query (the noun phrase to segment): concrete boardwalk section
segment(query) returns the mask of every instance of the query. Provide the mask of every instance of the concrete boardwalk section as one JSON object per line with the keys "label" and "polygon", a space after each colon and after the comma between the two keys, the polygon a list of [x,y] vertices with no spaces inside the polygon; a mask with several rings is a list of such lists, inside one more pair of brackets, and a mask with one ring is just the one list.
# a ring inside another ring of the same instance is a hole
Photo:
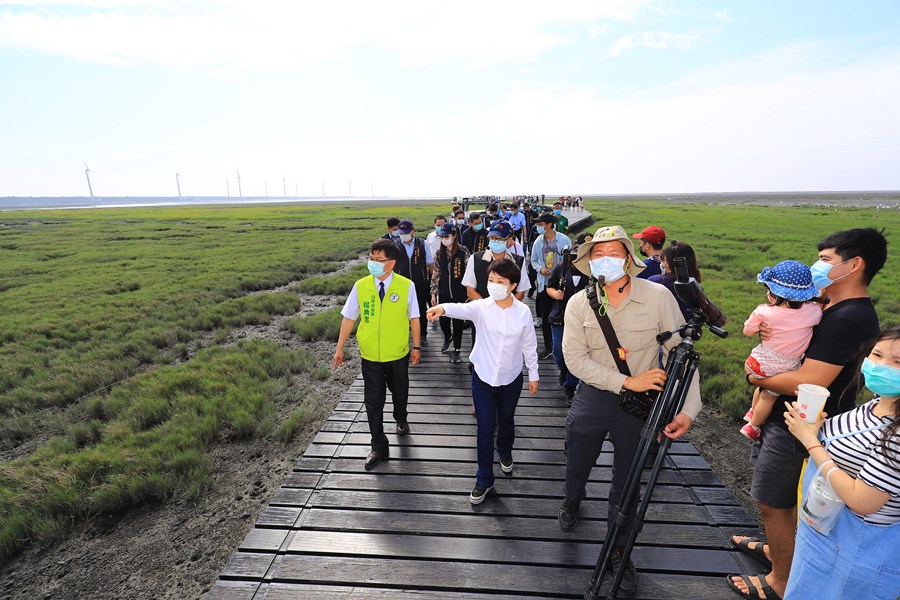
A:
{"label": "concrete boardwalk section", "polygon": [[[476,436],[467,364],[450,364],[448,355],[440,353],[440,331],[432,330],[420,364],[410,368],[409,435],[394,435],[390,399],[385,409],[385,423],[391,445],[391,458],[367,472],[362,464],[370,448],[361,377],[354,382],[228,563],[206,598],[223,599],[446,599],[581,598],[584,593],[606,532],[606,500],[611,482],[612,444],[608,441],[588,484],[588,499],[582,503],[582,522],[569,533],[559,530],[556,514],[563,498],[565,421],[567,410],[553,360],[540,361],[541,388],[535,397],[524,391],[516,412],[515,471],[506,477],[495,464],[497,479],[493,493],[481,504],[473,507],[468,501],[476,469]],[[689,442],[678,441],[667,457],[645,523],[632,556],[641,577],[636,598],[717,599],[730,597],[724,578],[726,574],[760,570],[728,545],[730,533],[758,534],[755,523]],[[468,355],[470,334],[465,332],[463,357]]]}

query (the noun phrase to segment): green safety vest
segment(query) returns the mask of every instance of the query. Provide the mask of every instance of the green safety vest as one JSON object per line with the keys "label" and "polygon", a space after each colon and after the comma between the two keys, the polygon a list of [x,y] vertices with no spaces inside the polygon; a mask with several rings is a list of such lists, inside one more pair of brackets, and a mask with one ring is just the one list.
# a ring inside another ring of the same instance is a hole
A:
{"label": "green safety vest", "polygon": [[378,287],[374,276],[369,275],[356,282],[357,293],[360,310],[360,322],[356,335],[361,357],[372,362],[388,362],[404,358],[409,352],[410,319],[408,315],[408,292],[412,281],[394,272],[390,287],[386,289],[384,300],[379,299]]}

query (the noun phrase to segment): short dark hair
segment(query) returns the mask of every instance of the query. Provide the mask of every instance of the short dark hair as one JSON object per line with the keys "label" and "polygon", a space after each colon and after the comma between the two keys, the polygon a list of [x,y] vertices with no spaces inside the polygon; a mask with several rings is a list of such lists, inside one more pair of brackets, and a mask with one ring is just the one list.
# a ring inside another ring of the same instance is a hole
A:
{"label": "short dark hair", "polygon": [[446,217],[443,215],[439,215],[435,217],[434,222],[436,224],[438,220],[442,220],[446,221]]}
{"label": "short dark hair", "polygon": [[521,276],[521,270],[514,260],[507,258],[503,258],[492,261],[487,270],[488,276],[491,273],[495,273],[499,276],[508,279],[511,283],[515,283],[517,286]]}
{"label": "short dark hair", "polygon": [[370,244],[370,253],[382,252],[387,259],[396,261],[399,257],[400,250],[393,241],[382,238],[379,238]]}
{"label": "short dark hair", "polygon": [[867,286],[883,266],[887,257],[887,241],[884,235],[884,230],[880,231],[873,228],[856,228],[832,234],[820,241],[817,247],[818,251],[829,249],[834,249],[835,253],[845,261],[858,257],[864,259],[864,281]]}
{"label": "short dark hair", "polygon": [[544,213],[535,219],[535,223],[542,222],[552,225],[554,225],[558,222],[556,216],[551,213]]}
{"label": "short dark hair", "polygon": [[390,228],[399,226],[400,220],[399,218],[395,217],[389,217],[386,222],[387,223],[387,227]]}
{"label": "short dark hair", "polygon": [[469,214],[468,220],[470,223],[476,220],[478,220],[482,219],[482,215],[479,211],[474,211]]}
{"label": "short dark hair", "polygon": [[461,210],[457,210],[454,212],[454,216],[463,215],[461,216],[465,217],[465,213],[464,211],[460,209]]}
{"label": "short dark hair", "polygon": [[513,209],[517,209],[519,208],[519,204],[518,203],[514,203],[509,206]]}
{"label": "short dark hair", "polygon": [[487,209],[489,212],[493,212],[498,210],[498,207],[496,203],[492,203],[487,206]]}
{"label": "short dark hair", "polygon": [[[666,239],[664,236],[657,244],[645,238],[644,239],[653,249],[658,251],[663,249]],[[673,240],[673,244],[677,242]]]}

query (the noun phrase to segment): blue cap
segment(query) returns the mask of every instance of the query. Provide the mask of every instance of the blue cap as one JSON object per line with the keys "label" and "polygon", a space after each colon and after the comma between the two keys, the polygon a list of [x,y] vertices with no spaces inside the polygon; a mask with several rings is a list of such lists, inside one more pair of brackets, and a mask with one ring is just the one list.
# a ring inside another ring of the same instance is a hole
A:
{"label": "blue cap", "polygon": [[508,221],[504,220],[492,221],[489,231],[489,236],[492,235],[500,237],[504,239],[508,238],[512,232],[512,228]]}
{"label": "blue cap", "polygon": [[411,233],[414,227],[413,223],[410,219],[405,219],[399,222],[399,232],[403,234],[407,234]]}
{"label": "blue cap", "polygon": [[454,225],[450,223],[443,224],[437,234],[442,237],[446,237],[451,235],[458,236],[458,228]]}
{"label": "blue cap", "polygon": [[812,280],[810,267],[797,261],[791,260],[785,260],[772,267],[765,267],[758,275],[757,279],[759,283],[765,283],[773,294],[791,301],[797,301],[804,302],[816,296],[818,291]]}

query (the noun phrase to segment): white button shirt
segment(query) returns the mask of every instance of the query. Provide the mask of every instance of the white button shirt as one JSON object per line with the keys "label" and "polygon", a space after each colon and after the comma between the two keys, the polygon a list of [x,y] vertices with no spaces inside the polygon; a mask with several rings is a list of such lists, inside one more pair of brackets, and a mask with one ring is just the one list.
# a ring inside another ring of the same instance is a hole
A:
{"label": "white button shirt", "polygon": [[513,305],[506,309],[501,309],[490,297],[466,303],[442,304],[447,317],[473,321],[478,333],[474,347],[469,357],[479,378],[489,385],[497,387],[511,383],[520,375],[524,361],[528,369],[528,381],[539,381],[538,368],[537,343],[531,311],[526,305],[513,298]]}

